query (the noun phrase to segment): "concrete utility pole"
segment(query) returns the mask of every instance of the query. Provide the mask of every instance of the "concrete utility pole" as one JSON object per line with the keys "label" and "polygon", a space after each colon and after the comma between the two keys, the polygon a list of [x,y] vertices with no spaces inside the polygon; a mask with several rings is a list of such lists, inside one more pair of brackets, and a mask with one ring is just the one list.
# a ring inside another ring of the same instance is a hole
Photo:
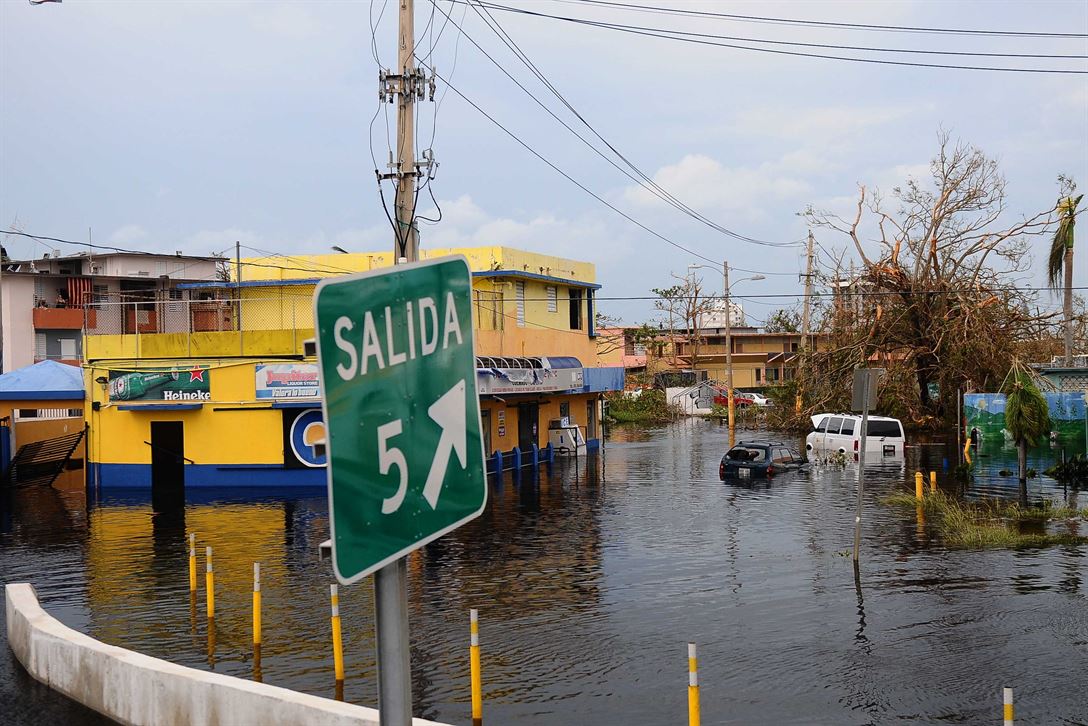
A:
{"label": "concrete utility pole", "polygon": [[729,267],[727,261],[723,261],[723,292],[725,312],[725,334],[727,377],[728,415],[728,426],[731,436],[734,429],[735,419],[735,408],[733,384],[733,375],[731,329],[731,307],[730,300]]}
{"label": "concrete utility pole", "polygon": [[422,90],[421,79],[417,79],[414,51],[414,0],[400,0],[398,51],[398,66],[401,74],[398,105],[397,139],[398,183],[395,208],[400,250],[395,250],[395,259],[403,258],[410,262],[418,260],[418,234],[414,224],[416,180],[417,176],[414,133],[414,104],[418,88]]}
{"label": "concrete utility pole", "polygon": [[811,303],[812,289],[814,256],[813,251],[814,239],[810,230],[808,234],[807,257],[802,322],[802,335],[801,348],[805,349],[808,345],[810,330]]}

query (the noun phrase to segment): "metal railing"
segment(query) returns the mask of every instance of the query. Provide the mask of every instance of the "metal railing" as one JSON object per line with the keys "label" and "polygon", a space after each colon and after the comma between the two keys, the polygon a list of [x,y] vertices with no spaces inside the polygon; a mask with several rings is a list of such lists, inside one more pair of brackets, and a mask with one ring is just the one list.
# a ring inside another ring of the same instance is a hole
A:
{"label": "metal railing", "polygon": [[95,310],[94,315],[85,315],[85,335],[132,335],[170,333],[192,333],[304,329],[313,327],[313,297],[309,292],[304,295],[284,295],[272,297],[250,298],[175,300],[170,299],[150,300],[99,301],[85,306],[88,310]]}

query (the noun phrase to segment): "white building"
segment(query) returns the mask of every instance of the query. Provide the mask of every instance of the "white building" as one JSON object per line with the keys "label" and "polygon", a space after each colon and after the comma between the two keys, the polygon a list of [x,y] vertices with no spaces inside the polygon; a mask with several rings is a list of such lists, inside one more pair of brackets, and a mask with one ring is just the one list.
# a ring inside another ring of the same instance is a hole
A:
{"label": "white building", "polygon": [[[699,316],[698,325],[699,329],[712,328],[726,328],[725,301],[719,298],[713,301],[711,310]],[[730,313],[729,326],[736,328],[746,326],[746,318],[742,305],[730,299],[729,303]]]}
{"label": "white building", "polygon": [[159,309],[166,301],[182,299],[182,292],[176,288],[178,283],[216,280],[219,260],[209,257],[123,253],[93,254],[83,253],[66,257],[49,255],[34,260],[4,261],[0,283],[0,321],[3,333],[3,351],[0,372],[6,372],[48,359],[79,365],[82,355],[83,329],[96,326],[98,308],[109,302],[132,302],[132,308],[117,316],[118,333],[130,331],[154,332]]}

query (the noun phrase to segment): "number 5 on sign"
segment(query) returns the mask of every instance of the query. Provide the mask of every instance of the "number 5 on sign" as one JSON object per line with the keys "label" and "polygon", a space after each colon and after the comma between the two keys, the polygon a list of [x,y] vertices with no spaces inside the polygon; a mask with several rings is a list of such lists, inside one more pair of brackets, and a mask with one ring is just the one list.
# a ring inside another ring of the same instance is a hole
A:
{"label": "number 5 on sign", "polygon": [[485,506],[487,490],[477,388],[471,308],[471,278],[465,258],[457,256],[325,280],[318,286],[315,298],[316,334],[327,440],[330,523],[334,568],[341,583],[350,584],[481,514]]}
{"label": "number 5 on sign", "polygon": [[381,474],[387,474],[391,466],[396,466],[399,473],[399,483],[397,491],[393,496],[383,500],[382,507],[382,514],[390,514],[396,512],[403,502],[408,487],[408,474],[407,463],[402,452],[396,448],[387,448],[387,440],[402,433],[402,421],[398,419],[381,426],[377,429],[379,468]]}

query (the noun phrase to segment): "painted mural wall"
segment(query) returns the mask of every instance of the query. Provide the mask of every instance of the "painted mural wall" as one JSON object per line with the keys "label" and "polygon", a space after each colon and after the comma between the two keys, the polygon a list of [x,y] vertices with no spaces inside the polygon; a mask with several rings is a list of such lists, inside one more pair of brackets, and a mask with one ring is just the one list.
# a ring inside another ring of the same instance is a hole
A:
{"label": "painted mural wall", "polygon": [[[1045,393],[1052,423],[1052,430],[1060,440],[1067,438],[1082,441],[1086,435],[1086,427],[1088,423],[1086,416],[1086,399],[1088,395],[1080,392],[1066,392],[1062,393]],[[977,393],[964,395],[964,412],[967,430],[977,429],[983,438],[1004,438],[1004,423],[1006,396],[1000,393]]]}

